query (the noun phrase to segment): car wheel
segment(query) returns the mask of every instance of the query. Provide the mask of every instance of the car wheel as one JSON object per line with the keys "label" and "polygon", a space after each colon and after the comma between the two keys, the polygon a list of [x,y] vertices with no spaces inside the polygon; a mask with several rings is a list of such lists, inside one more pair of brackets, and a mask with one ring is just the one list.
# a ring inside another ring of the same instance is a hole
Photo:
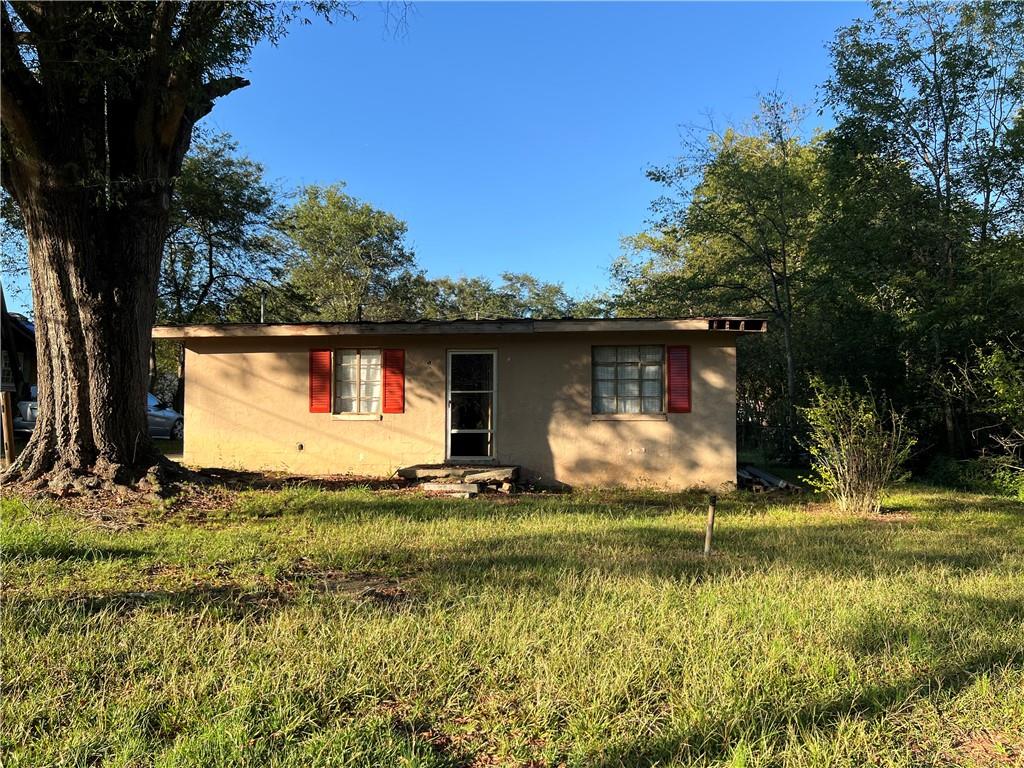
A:
{"label": "car wheel", "polygon": [[184,438],[184,424],[182,419],[177,419],[174,423],[171,429],[170,434],[171,439],[179,440]]}

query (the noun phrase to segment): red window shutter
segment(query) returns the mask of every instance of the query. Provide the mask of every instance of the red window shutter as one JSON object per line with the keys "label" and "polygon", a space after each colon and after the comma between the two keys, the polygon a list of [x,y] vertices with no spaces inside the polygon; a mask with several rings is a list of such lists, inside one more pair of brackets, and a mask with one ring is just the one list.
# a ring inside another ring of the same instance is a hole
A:
{"label": "red window shutter", "polygon": [[311,413],[331,413],[331,398],[332,354],[331,350],[317,349],[310,349],[309,354],[309,409]]}
{"label": "red window shutter", "polygon": [[667,361],[668,397],[667,411],[671,413],[689,413],[691,408],[690,346],[667,346]]}
{"label": "red window shutter", "polygon": [[382,409],[383,413],[404,413],[405,378],[404,369],[404,349],[384,349],[382,355],[383,381],[383,400]]}

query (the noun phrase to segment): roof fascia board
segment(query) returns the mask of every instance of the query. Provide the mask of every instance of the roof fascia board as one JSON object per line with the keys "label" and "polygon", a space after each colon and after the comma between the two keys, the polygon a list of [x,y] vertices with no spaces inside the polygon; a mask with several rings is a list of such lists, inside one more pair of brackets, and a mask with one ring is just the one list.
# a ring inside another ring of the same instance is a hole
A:
{"label": "roof fascia board", "polygon": [[505,334],[697,331],[721,333],[748,333],[766,331],[767,324],[762,320],[753,321],[757,327],[747,327],[746,318],[726,318],[735,322],[720,323],[720,319],[701,318],[669,319],[622,318],[618,319],[565,320],[466,321],[431,322],[267,324],[231,324],[175,326],[158,326],[153,329],[153,338],[175,340],[219,338],[318,337],[361,336],[481,335]]}

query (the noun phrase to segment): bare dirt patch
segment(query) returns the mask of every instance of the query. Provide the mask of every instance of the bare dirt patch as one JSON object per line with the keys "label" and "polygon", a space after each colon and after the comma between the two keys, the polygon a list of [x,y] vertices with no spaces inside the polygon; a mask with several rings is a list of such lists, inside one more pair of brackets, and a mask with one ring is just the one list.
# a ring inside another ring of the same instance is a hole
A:
{"label": "bare dirt patch", "polygon": [[908,511],[898,508],[888,508],[884,507],[877,513],[868,515],[867,519],[877,522],[892,523],[910,522],[914,519],[912,514]]}
{"label": "bare dirt patch", "polygon": [[1024,766],[1024,735],[983,729],[967,731],[960,735],[955,742],[952,753],[943,756],[952,765],[962,765],[966,763],[981,768],[1004,768]]}
{"label": "bare dirt patch", "polygon": [[396,607],[411,600],[412,594],[407,588],[409,580],[361,571],[348,571],[321,568],[307,558],[300,558],[292,569],[278,579],[276,585],[278,589],[286,593],[294,593],[299,587],[327,593],[339,594],[357,601]]}

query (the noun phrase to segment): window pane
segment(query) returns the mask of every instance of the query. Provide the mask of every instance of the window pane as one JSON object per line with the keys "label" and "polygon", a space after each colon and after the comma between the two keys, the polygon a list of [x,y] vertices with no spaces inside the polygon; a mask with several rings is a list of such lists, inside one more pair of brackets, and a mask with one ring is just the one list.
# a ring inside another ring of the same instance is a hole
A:
{"label": "window pane", "polygon": [[664,399],[664,347],[660,345],[631,346],[596,346],[592,348],[592,409],[594,413],[663,413]]}
{"label": "window pane", "polygon": [[452,456],[465,457],[490,457],[490,435],[486,433],[453,433],[450,437],[451,441],[450,452]]}
{"label": "window pane", "polygon": [[451,429],[491,429],[491,393],[453,393],[451,397]]}
{"label": "window pane", "polygon": [[360,413],[378,413],[380,409],[380,402],[378,398],[373,398],[371,399],[363,399],[360,403]]}
{"label": "window pane", "polygon": [[360,374],[360,379],[364,382],[379,383],[381,379],[381,370],[380,366],[366,365],[364,364],[361,369]]}
{"label": "window pane", "polygon": [[357,362],[357,350],[347,349],[341,351],[339,365],[347,367],[354,368]]}
{"label": "window pane", "polygon": [[364,378],[379,378],[381,367],[381,354],[379,350],[361,350],[361,368]]}
{"label": "window pane", "polygon": [[340,413],[348,413],[355,412],[355,401],[353,398],[339,397],[337,401],[337,411]]}
{"label": "window pane", "polygon": [[620,364],[618,367],[618,375],[620,379],[640,379],[640,366],[636,364]]}
{"label": "window pane", "polygon": [[493,358],[491,354],[480,354],[464,353],[462,354],[453,354],[451,358],[451,377],[450,386],[451,390],[480,391],[488,391],[492,389],[493,371]]}
{"label": "window pane", "polygon": [[658,397],[643,397],[643,413],[657,413],[662,411],[661,398],[660,396]]}
{"label": "window pane", "polygon": [[342,380],[338,382],[337,389],[337,396],[340,398],[347,398],[351,399],[356,397],[357,393],[357,383],[353,380]]}

